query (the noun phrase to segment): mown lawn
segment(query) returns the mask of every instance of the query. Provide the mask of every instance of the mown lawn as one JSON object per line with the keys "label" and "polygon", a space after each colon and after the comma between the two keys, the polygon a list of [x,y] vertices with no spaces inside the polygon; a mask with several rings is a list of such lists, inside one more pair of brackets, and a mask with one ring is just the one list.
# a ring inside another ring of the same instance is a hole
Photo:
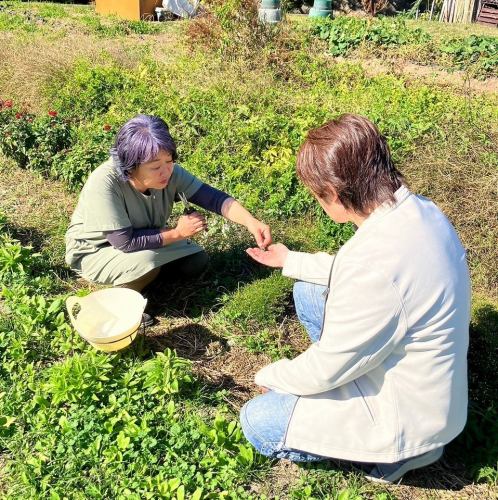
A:
{"label": "mown lawn", "polygon": [[[314,26],[304,17],[273,27],[258,26],[247,0],[226,2],[206,2],[213,13],[193,22],[133,23],[95,16],[92,7],[30,2],[5,2],[0,14],[0,50],[3,60],[0,83],[0,277],[3,288],[0,304],[0,496],[8,498],[341,498],[494,498],[498,493],[498,388],[496,382],[498,342],[498,93],[478,93],[462,84],[461,76],[493,83],[498,67],[494,48],[498,38],[494,31],[388,19],[372,23],[344,18]],[[469,252],[474,295],[469,366],[471,401],[468,426],[438,464],[407,475],[400,486],[382,487],[369,484],[346,463],[331,462],[312,467],[270,462],[255,453],[245,440],[237,423],[238,408],[256,392],[251,380],[257,368],[278,357],[295,355],[308,345],[291,306],[291,281],[250,261],[243,250],[253,243],[245,231],[209,214],[209,230],[198,239],[211,256],[211,266],[200,281],[155,286],[147,296],[160,321],[128,349],[113,355],[98,353],[73,334],[64,311],[64,298],[96,289],[75,278],[64,265],[64,234],[80,188],[89,172],[107,157],[108,149],[120,124],[139,112],[158,114],[168,122],[179,145],[180,163],[204,180],[231,193],[272,226],[274,238],[295,249],[336,251],[353,233],[353,228],[330,223],[295,178],[295,154],[308,129],[347,111],[369,116],[387,136],[396,162],[413,190],[435,200],[453,222]],[[396,72],[369,72],[361,61],[410,61],[454,74],[454,84],[443,86]]]}

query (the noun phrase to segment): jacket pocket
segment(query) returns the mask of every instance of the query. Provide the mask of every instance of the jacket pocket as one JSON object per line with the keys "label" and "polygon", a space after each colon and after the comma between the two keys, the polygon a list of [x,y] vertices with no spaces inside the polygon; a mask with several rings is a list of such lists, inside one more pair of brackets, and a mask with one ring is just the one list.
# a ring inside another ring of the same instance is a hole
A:
{"label": "jacket pocket", "polygon": [[371,408],[368,403],[363,390],[361,388],[358,381],[354,380],[353,382],[359,394],[361,401],[366,413],[370,420],[372,424],[372,425],[376,425],[375,415],[374,414]]}

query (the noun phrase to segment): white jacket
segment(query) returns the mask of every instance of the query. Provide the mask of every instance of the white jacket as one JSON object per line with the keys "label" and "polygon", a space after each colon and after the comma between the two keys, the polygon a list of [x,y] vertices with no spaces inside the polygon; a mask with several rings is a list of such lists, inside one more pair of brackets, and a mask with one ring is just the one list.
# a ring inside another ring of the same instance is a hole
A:
{"label": "white jacket", "polygon": [[371,214],[335,257],[322,253],[312,254],[289,252],[283,271],[284,275],[329,287],[321,338],[295,359],[282,359],[261,369],[254,377],[258,385],[300,396],[293,412],[285,440],[285,446],[325,456],[364,462],[393,462],[421,454],[448,443],[462,431],[467,417],[467,355],[470,306],[470,284],[465,252],[452,225],[430,200],[413,194],[404,186],[395,193],[395,205],[383,204]]}

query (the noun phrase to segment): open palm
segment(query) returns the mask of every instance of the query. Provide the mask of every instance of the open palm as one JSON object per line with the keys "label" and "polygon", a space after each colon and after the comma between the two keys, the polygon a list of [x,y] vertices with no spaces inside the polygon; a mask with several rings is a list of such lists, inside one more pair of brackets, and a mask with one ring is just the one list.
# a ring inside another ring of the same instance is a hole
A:
{"label": "open palm", "polygon": [[279,243],[277,244],[273,244],[268,247],[266,251],[259,248],[248,248],[246,251],[248,255],[258,262],[267,266],[272,267],[283,267],[286,258],[289,250],[285,245]]}

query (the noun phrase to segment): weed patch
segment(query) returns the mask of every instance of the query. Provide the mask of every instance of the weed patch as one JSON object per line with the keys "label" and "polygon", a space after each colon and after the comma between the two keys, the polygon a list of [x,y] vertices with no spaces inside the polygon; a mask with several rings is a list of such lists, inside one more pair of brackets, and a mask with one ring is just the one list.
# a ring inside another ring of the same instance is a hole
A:
{"label": "weed patch", "polygon": [[167,496],[199,498],[220,493],[229,498],[244,498],[248,495],[243,485],[249,475],[257,474],[265,464],[245,441],[238,423],[227,418],[226,411],[220,408],[216,416],[207,416],[193,406],[197,382],[192,375],[190,363],[169,350],[155,354],[145,351],[145,358],[138,358],[131,352],[110,356],[92,351],[80,340],[70,343],[70,327],[65,321],[62,298],[51,298],[51,284],[40,276],[33,280],[29,277],[35,261],[29,250],[5,239],[0,245],[0,259],[3,278],[8,277],[10,287],[2,291],[3,300],[10,312],[9,319],[1,321],[0,338],[1,379],[0,386],[0,449],[10,457],[4,465],[8,475],[7,489],[12,497],[64,497],[68,488],[82,493],[82,497],[149,498]]}
{"label": "weed patch", "polygon": [[319,20],[312,25],[311,32],[319,38],[327,42],[330,54],[334,56],[346,56],[356,49],[364,47],[372,51],[379,48],[386,51],[394,48],[393,54],[403,54],[401,47],[410,46],[411,50],[403,52],[413,60],[425,63],[429,57],[429,62],[438,64],[449,69],[458,69],[468,71],[472,76],[484,77],[495,75],[498,69],[498,37],[473,35],[461,38],[446,38],[436,41],[423,29],[410,27],[403,18],[381,18],[369,20],[360,18],[342,16],[332,20]]}

